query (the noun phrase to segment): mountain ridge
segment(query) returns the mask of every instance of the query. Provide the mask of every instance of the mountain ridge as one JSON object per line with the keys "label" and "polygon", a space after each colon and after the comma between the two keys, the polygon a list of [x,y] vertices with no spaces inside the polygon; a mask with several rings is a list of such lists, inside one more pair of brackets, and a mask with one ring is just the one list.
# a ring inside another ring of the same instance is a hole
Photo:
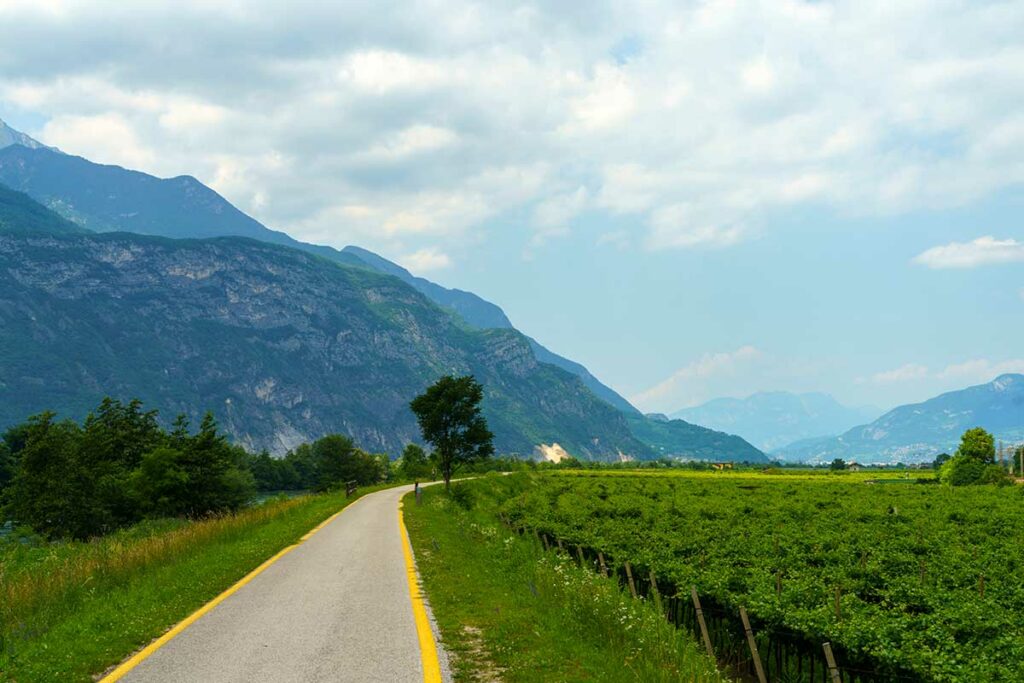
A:
{"label": "mountain ridge", "polygon": [[820,463],[839,458],[866,463],[925,462],[942,452],[952,453],[958,445],[961,434],[967,429],[980,426],[993,433],[997,439],[1010,443],[1024,441],[1024,374],[1002,374],[989,382],[943,393],[922,402],[895,407],[871,423],[857,426],[836,437],[800,441],[772,451],[772,455],[791,460]]}
{"label": "mountain ridge", "polygon": [[801,440],[836,435],[878,416],[883,411],[876,409],[852,408],[841,404],[828,394],[821,392],[796,393],[783,391],[756,392],[745,398],[724,397],[711,400],[700,405],[671,413],[670,417],[682,419],[711,428],[741,435],[757,447],[767,451]]}

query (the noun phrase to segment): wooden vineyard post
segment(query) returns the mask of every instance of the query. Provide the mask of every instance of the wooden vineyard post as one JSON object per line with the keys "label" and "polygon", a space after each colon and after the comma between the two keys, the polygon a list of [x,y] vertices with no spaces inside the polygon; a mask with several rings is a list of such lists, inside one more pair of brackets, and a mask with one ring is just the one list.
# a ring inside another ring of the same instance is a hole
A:
{"label": "wooden vineyard post", "polygon": [[600,567],[601,574],[604,578],[608,578],[608,573],[607,566],[604,559],[603,552],[599,551],[598,556]]}
{"label": "wooden vineyard post", "polygon": [[697,619],[701,632],[703,641],[709,657],[714,661],[714,653],[698,594],[694,585],[691,588],[691,595],[695,610]]}
{"label": "wooden vineyard post", "polygon": [[585,566],[585,559],[583,550],[581,545],[577,545],[577,551],[580,566],[583,567]]}
{"label": "wooden vineyard post", "polygon": [[760,683],[768,683],[762,666],[754,635],[750,625],[747,613],[744,607],[740,607],[740,614],[750,650],[754,663],[757,676]]}
{"label": "wooden vineyard post", "polygon": [[564,551],[564,547],[562,539],[560,537],[558,538],[557,539],[557,544],[559,551]]}
{"label": "wooden vineyard post", "polygon": [[625,569],[631,594],[634,599],[638,597],[634,580],[630,563],[627,561],[625,564]]}
{"label": "wooden vineyard post", "polygon": [[548,540],[546,533],[542,535],[543,544],[545,552],[546,550],[547,552],[550,548]]}
{"label": "wooden vineyard post", "polygon": [[650,568],[649,576],[651,587],[651,591],[656,608],[660,614],[664,615],[660,593],[658,589],[656,578],[654,571]]}
{"label": "wooden vineyard post", "polygon": [[830,672],[832,683],[842,683],[841,675],[839,671],[829,642],[825,642],[823,646],[826,662]]}

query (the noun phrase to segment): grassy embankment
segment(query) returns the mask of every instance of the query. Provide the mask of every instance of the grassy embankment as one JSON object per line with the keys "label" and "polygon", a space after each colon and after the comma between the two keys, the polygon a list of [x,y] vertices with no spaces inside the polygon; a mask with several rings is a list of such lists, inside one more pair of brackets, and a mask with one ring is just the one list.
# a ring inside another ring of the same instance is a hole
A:
{"label": "grassy embankment", "polygon": [[[343,492],[269,501],[236,514],[199,521],[165,520],[150,522],[86,543],[75,542],[25,545],[12,541],[0,543],[0,680],[24,683],[31,681],[87,681],[155,638],[208,601],[357,497],[346,500]],[[377,489],[361,489],[360,495]]]}
{"label": "grassy embankment", "polygon": [[446,648],[451,656],[456,681],[679,681],[717,681],[724,680],[690,637],[670,626],[647,602],[632,600],[611,580],[576,565],[567,555],[545,551],[533,536],[519,536],[500,523],[496,516],[497,504],[523,483],[521,474],[504,477],[493,476],[454,485],[451,498],[439,486],[426,489],[418,507],[408,495],[405,500],[405,519],[416,554],[418,567]]}

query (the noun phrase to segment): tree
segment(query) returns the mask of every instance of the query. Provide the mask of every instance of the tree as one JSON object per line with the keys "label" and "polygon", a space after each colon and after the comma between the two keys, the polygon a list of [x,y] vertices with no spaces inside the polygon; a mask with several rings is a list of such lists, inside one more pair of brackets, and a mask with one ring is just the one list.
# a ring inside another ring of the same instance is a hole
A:
{"label": "tree", "polygon": [[19,463],[7,493],[9,501],[8,513],[18,522],[28,524],[38,533],[53,538],[72,538],[85,539],[100,532],[96,521],[91,515],[89,496],[91,492],[88,479],[79,464],[78,452],[81,439],[81,429],[72,421],[56,422],[54,413],[47,412],[30,418],[26,424],[24,445],[19,454]]}
{"label": "tree", "polygon": [[91,490],[87,497],[88,512],[99,532],[105,532],[138,521],[141,517],[139,506],[132,498],[128,481],[132,472],[141,462],[143,454],[166,443],[166,436],[157,423],[157,411],[143,411],[140,400],[133,400],[125,404],[118,400],[106,397],[96,409],[88,415],[83,425],[79,455],[79,466],[85,470]]}
{"label": "tree", "polygon": [[483,399],[483,387],[471,376],[454,377],[446,374],[410,403],[411,410],[415,414],[424,439],[434,447],[434,454],[448,491],[451,478],[457,468],[464,464],[487,458],[494,454],[493,437],[481,412],[480,404]]}
{"label": "tree", "polygon": [[189,496],[189,475],[184,466],[184,457],[181,451],[167,447],[160,447],[143,455],[139,466],[132,474],[130,480],[130,488],[140,510],[147,516],[158,517],[178,516],[186,513]]}
{"label": "tree", "polygon": [[1006,473],[999,465],[995,464],[995,450],[994,437],[981,427],[967,430],[962,436],[961,443],[954,456],[944,463],[940,470],[939,478],[943,483],[953,486],[980,484],[1002,484],[1007,483]]}
{"label": "tree", "polygon": [[338,434],[326,435],[312,444],[312,454],[317,470],[315,490],[320,491],[325,491],[336,488],[353,478],[354,471],[355,448],[353,442],[349,437]]}
{"label": "tree", "polygon": [[0,441],[0,505],[3,501],[3,493],[14,475],[15,467],[15,458],[10,449],[4,441]]}
{"label": "tree", "polygon": [[961,443],[955,455],[972,459],[983,464],[994,464],[996,454],[994,436],[982,428],[978,427],[965,431],[961,438]]}
{"label": "tree", "polygon": [[431,475],[432,467],[423,448],[416,444],[408,444],[403,451],[400,461],[399,468],[400,474],[406,479],[411,479],[416,480],[429,477]]}
{"label": "tree", "polygon": [[187,420],[179,418],[171,435],[170,447],[181,452],[179,463],[189,480],[182,512],[190,517],[239,509],[251,499],[255,491],[255,481],[252,474],[245,467],[246,454],[244,450],[228,443],[225,437],[218,433],[218,427],[212,413],[207,413],[202,421],[199,432],[193,436],[189,435]]}
{"label": "tree", "polygon": [[847,469],[847,464],[843,459],[839,458],[835,458],[829,466],[831,470],[836,471],[843,471]]}
{"label": "tree", "polygon": [[932,469],[939,470],[946,462],[950,460],[951,456],[947,453],[940,453],[934,460],[932,464]]}

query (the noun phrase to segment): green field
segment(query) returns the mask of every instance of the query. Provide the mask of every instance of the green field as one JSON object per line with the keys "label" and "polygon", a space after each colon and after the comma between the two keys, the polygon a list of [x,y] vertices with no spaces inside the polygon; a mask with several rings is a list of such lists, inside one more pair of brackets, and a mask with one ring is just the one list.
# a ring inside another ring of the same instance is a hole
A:
{"label": "green field", "polygon": [[457,681],[607,681],[611,683],[672,681],[715,682],[724,680],[690,635],[672,627],[649,604],[633,600],[614,583],[576,565],[569,555],[546,552],[535,536],[520,536],[500,522],[496,512],[503,501],[523,490],[524,474],[505,477],[492,476],[453,485],[451,497],[438,486],[425,489],[421,505],[416,505],[411,495],[405,498],[405,519],[416,554],[417,565]]}
{"label": "green field", "polygon": [[652,569],[660,581],[687,593],[693,585],[723,619],[715,628],[734,631],[736,642],[743,646],[742,630],[736,633],[735,615],[742,605],[750,613],[764,656],[782,679],[807,678],[810,654],[820,655],[822,641],[832,641],[841,666],[866,678],[955,681],[1024,680],[1024,576],[1024,497],[1019,487],[947,487],[932,483],[918,483],[903,473],[889,474],[880,482],[877,474],[633,473],[601,472],[519,476],[517,490],[506,498],[500,511],[513,526],[606,554],[610,564],[632,563],[634,575],[646,577]]}

